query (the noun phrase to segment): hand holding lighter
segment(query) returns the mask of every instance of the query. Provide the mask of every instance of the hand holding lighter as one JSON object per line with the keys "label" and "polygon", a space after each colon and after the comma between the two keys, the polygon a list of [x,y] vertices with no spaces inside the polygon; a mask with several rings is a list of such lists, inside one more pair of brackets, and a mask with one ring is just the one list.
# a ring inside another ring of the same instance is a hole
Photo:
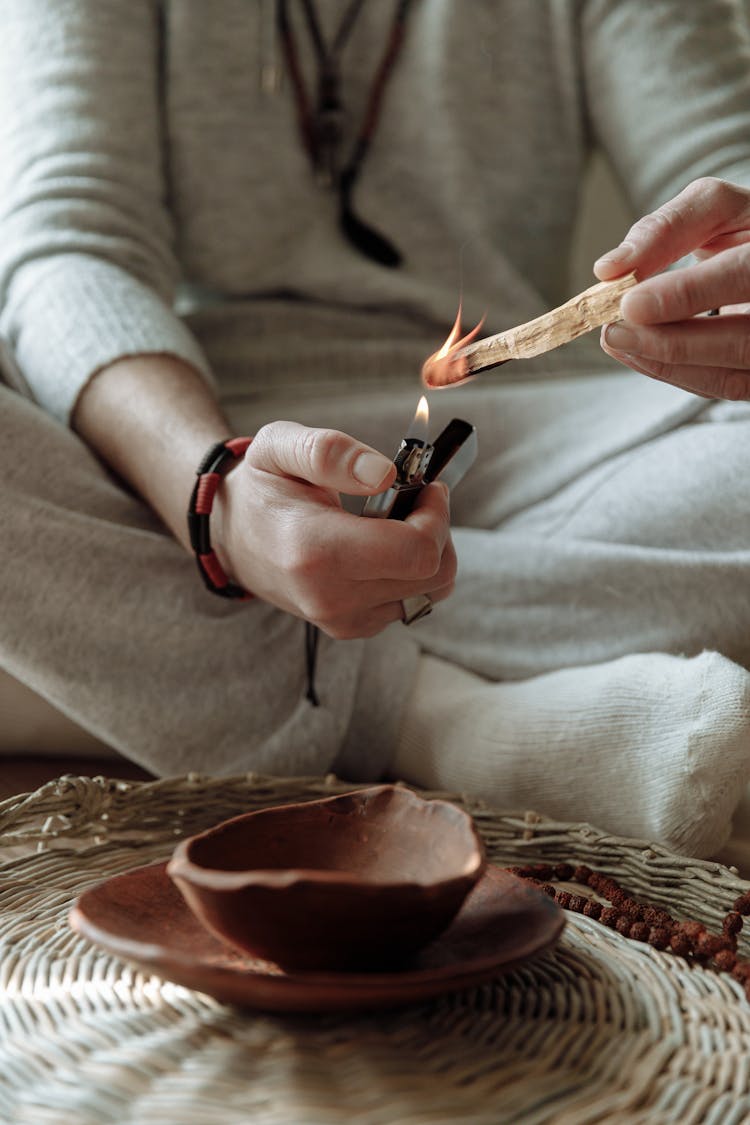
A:
{"label": "hand holding lighter", "polygon": [[412,510],[421,491],[426,485],[436,480],[444,481],[451,489],[459,482],[476,459],[478,448],[476,430],[471,424],[460,419],[453,419],[432,444],[418,437],[406,435],[393,459],[398,473],[393,485],[384,492],[368,498],[363,509],[363,516],[404,520]]}

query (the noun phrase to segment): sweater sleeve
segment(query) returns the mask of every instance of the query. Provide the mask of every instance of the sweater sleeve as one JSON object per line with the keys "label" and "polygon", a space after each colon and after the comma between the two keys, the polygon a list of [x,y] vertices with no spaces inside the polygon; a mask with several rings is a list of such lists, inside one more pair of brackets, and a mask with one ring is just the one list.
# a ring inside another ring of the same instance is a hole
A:
{"label": "sweater sleeve", "polygon": [[203,353],[171,307],[179,274],[166,198],[159,103],[159,4],[151,0],[0,0],[0,18],[4,40],[0,61],[0,330],[8,342],[21,376],[37,400],[52,413],[66,421],[81,390],[93,373],[117,358],[142,353],[167,353],[181,358],[210,378]]}
{"label": "sweater sleeve", "polygon": [[582,15],[582,46],[587,105],[595,140],[604,149],[638,213],[647,212],[672,197],[695,178],[710,174],[750,187],[750,38],[744,0],[584,0]]}

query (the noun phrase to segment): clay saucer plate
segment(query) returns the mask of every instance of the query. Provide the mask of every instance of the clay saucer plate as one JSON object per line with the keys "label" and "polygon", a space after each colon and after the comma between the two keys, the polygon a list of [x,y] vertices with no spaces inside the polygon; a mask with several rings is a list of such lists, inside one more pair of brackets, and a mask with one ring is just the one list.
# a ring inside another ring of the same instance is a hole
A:
{"label": "clay saucer plate", "polygon": [[563,910],[544,894],[501,869],[489,865],[447,931],[421,950],[404,970],[392,972],[283,972],[277,965],[235,952],[201,926],[166,873],[166,863],[139,868],[109,879],[80,895],[69,917],[73,929],[107,951],[165,979],[210,995],[220,1001],[253,1009],[296,1012],[350,1011],[394,1007],[472,985],[514,968],[553,946],[565,925]]}

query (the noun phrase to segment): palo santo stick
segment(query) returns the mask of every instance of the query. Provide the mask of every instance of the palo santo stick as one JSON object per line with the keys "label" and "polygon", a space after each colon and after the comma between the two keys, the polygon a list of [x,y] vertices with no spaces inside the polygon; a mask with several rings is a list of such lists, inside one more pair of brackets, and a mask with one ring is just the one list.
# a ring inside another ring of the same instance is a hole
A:
{"label": "palo santo stick", "polygon": [[530,358],[554,349],[604,324],[620,318],[620,302],[625,292],[636,284],[636,277],[632,273],[611,281],[598,283],[572,298],[564,304],[530,321],[495,335],[465,345],[444,349],[428,359],[422,368],[422,379],[427,387],[436,388],[451,385],[470,378],[480,372],[514,359]]}

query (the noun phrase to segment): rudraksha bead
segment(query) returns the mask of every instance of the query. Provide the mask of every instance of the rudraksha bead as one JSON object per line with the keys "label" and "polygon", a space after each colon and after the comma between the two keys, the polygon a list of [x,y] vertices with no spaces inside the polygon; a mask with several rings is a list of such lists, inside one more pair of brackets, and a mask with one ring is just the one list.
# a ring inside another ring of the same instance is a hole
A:
{"label": "rudraksha bead", "polygon": [[736,953],[732,950],[720,950],[713,959],[717,969],[727,972],[731,972],[736,964]]}
{"label": "rudraksha bead", "polygon": [[722,924],[722,930],[724,934],[732,936],[737,935],[741,930],[743,926],[743,919],[739,912],[734,911],[727,913]]}
{"label": "rudraksha bead", "polygon": [[560,881],[570,881],[574,875],[574,869],[572,865],[568,863],[559,863],[554,865],[554,874],[556,879]]}
{"label": "rudraksha bead", "polygon": [[738,960],[732,970],[731,976],[743,984],[750,980],[750,962],[742,960],[743,961]]}
{"label": "rudraksha bead", "polygon": [[556,901],[562,908],[567,909],[570,907],[571,895],[568,891],[558,891],[556,895]]}
{"label": "rudraksha bead", "polygon": [[536,878],[545,883],[555,876],[552,866],[548,864],[543,864],[541,863],[532,865],[531,872]]}
{"label": "rudraksha bead", "polygon": [[570,909],[581,914],[589,900],[585,896],[577,895],[571,895]]}
{"label": "rudraksha bead", "polygon": [[647,923],[640,921],[636,921],[630,925],[628,936],[633,939],[638,941],[645,942],[648,940],[650,929]]}
{"label": "rudraksha bead", "polygon": [[678,955],[684,957],[688,957],[692,951],[692,944],[689,938],[683,932],[677,931],[672,933],[670,938],[669,945],[673,952]]}
{"label": "rudraksha bead", "polygon": [[621,915],[619,910],[615,907],[609,906],[602,909],[599,921],[610,928],[614,928]]}
{"label": "rudraksha bead", "polygon": [[600,872],[592,872],[588,882],[589,887],[598,893],[603,893],[603,889],[610,881],[606,875]]}
{"label": "rudraksha bead", "polygon": [[627,899],[622,905],[623,911],[632,923],[644,920],[643,916],[644,912],[643,907],[633,899]]}
{"label": "rudraksha bead", "polygon": [[731,944],[725,936],[714,935],[704,931],[703,933],[699,934],[695,942],[697,953],[710,958],[714,957],[720,952],[731,948]]}
{"label": "rudraksha bead", "polygon": [[550,883],[545,883],[540,887],[541,891],[549,897],[553,899],[555,898],[557,892],[555,887]]}
{"label": "rudraksha bead", "polygon": [[583,908],[582,913],[586,916],[596,920],[600,919],[603,909],[602,904],[593,900],[589,900]]}
{"label": "rudraksha bead", "polygon": [[680,931],[686,934],[691,941],[697,941],[702,934],[706,933],[706,928],[702,923],[691,920],[687,920],[678,922],[678,927]]}
{"label": "rudraksha bead", "polygon": [[631,902],[630,896],[623,889],[618,887],[618,888],[608,895],[608,897],[612,905],[623,908]]}
{"label": "rudraksha bead", "polygon": [[750,893],[746,892],[736,899],[733,905],[733,910],[744,916],[750,915]]}
{"label": "rudraksha bead", "polygon": [[575,881],[584,885],[588,885],[593,872],[587,865],[580,865],[575,867],[573,874],[573,877]]}
{"label": "rudraksha bead", "polygon": [[671,933],[667,927],[656,926],[651,928],[647,939],[650,945],[657,949],[662,950],[666,949],[669,945]]}
{"label": "rudraksha bead", "polygon": [[615,924],[615,930],[624,936],[628,936],[632,924],[628,918],[624,914],[620,914]]}
{"label": "rudraksha bead", "polygon": [[669,913],[662,908],[653,906],[648,909],[648,916],[644,910],[644,920],[648,921],[651,925],[665,926],[671,929],[675,924],[674,920]]}

